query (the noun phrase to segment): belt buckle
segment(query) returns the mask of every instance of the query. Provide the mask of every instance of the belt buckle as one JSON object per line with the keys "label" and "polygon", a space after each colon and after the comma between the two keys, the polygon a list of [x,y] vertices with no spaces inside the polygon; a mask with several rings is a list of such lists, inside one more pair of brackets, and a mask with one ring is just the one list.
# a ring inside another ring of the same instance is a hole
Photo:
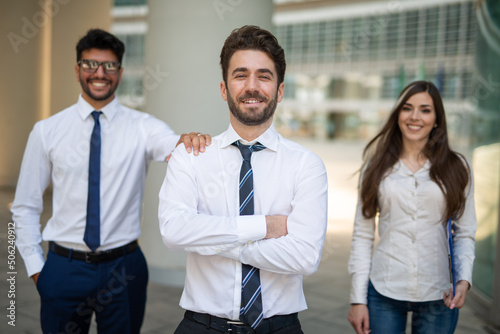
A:
{"label": "belt buckle", "polygon": [[246,324],[244,322],[240,321],[234,321],[230,320],[226,322],[228,326],[227,332],[232,332],[232,330],[231,326],[246,326]]}
{"label": "belt buckle", "polygon": [[86,252],[85,255],[85,262],[91,264],[89,263],[93,263],[93,262],[90,257],[97,254],[98,253],[92,252]]}

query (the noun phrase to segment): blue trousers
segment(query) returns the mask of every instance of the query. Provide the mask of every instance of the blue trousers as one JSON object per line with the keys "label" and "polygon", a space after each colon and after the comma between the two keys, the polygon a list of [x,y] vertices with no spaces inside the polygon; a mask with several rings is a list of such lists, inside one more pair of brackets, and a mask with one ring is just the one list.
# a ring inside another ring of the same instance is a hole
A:
{"label": "blue trousers", "polygon": [[411,302],[395,300],[384,296],[378,293],[370,281],[368,291],[368,305],[371,334],[404,334],[406,329],[407,316],[408,312],[412,312],[412,322],[411,326],[413,334],[450,334],[454,333],[458,320],[459,311],[456,309],[451,310],[444,304],[443,300],[439,300],[426,302]]}
{"label": "blue trousers", "polygon": [[39,276],[37,283],[37,288],[41,298],[41,323],[43,334],[81,334],[88,333],[92,316],[95,313],[98,333],[123,333],[134,334],[139,332],[144,318],[148,277],[148,271],[146,261],[141,250],[138,248],[131,253],[110,261],[95,263],[88,263],[59,255],[49,251],[46,262]]}

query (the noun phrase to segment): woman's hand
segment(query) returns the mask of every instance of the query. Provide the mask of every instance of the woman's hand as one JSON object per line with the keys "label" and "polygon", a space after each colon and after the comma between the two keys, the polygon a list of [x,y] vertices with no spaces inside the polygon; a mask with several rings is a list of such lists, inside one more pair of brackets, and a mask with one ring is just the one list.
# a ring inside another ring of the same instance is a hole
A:
{"label": "woman's hand", "polygon": [[460,309],[464,305],[466,294],[470,288],[470,283],[464,280],[460,280],[462,281],[457,282],[455,288],[455,295],[453,298],[453,291],[452,287],[447,295],[445,291],[443,294],[443,300],[446,306],[452,309],[456,308]]}
{"label": "woman's hand", "polygon": [[351,304],[351,306],[348,315],[348,319],[352,326],[355,330],[357,334],[366,334],[370,333],[369,322],[369,315],[367,305],[363,304]]}

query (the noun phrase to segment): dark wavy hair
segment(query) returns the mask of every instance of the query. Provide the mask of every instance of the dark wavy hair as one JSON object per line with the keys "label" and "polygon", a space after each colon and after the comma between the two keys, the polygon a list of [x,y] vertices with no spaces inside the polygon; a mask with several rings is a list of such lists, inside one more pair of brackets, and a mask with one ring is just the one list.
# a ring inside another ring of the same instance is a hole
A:
{"label": "dark wavy hair", "polygon": [[402,150],[402,134],[398,124],[399,114],[407,100],[416,93],[427,92],[432,98],[436,115],[436,126],[430,133],[429,138],[422,152],[431,163],[430,177],[440,188],[446,200],[446,209],[444,213],[443,222],[449,218],[457,219],[463,214],[466,198],[465,190],[470,178],[470,171],[465,159],[461,154],[453,151],[449,147],[445,112],[441,97],[437,88],[433,83],[426,81],[415,81],[406,86],[401,93],[387,121],[381,130],[366,146],[363,153],[364,164],[362,168],[363,174],[360,186],[360,198],[362,202],[362,213],[365,218],[373,218],[377,213],[379,209],[378,193],[380,183],[389,169],[393,167],[400,157]]}
{"label": "dark wavy hair", "polygon": [[76,46],[77,58],[77,63],[81,58],[82,52],[93,48],[101,50],[111,50],[115,55],[120,63],[122,62],[123,55],[125,51],[125,47],[124,43],[115,36],[103,30],[99,29],[90,29],[85,36],[80,39]]}
{"label": "dark wavy hair", "polygon": [[273,61],[276,68],[278,79],[278,86],[283,82],[286,68],[285,54],[284,51],[279,44],[275,36],[268,31],[252,25],[247,25],[233,30],[231,34],[226,39],[220,55],[220,63],[222,70],[223,81],[227,84],[227,79],[229,63],[231,58],[236,51],[243,50],[252,50],[261,51],[267,54]]}

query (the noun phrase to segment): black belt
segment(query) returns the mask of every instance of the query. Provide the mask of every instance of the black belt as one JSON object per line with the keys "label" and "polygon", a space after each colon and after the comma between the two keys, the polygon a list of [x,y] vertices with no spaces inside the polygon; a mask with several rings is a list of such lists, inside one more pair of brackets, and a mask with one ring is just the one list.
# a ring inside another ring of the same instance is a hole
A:
{"label": "black belt", "polygon": [[130,253],[138,248],[138,244],[137,239],[128,244],[123,246],[108,250],[97,252],[84,252],[66,248],[59,245],[54,242],[49,242],[49,249],[55,253],[62,256],[84,261],[88,263],[95,263],[114,260],[115,259]]}
{"label": "black belt", "polygon": [[185,311],[185,318],[192,321],[205,325],[207,328],[211,328],[223,333],[246,334],[268,334],[288,326],[298,321],[298,314],[296,313],[285,315],[277,315],[263,320],[255,330],[239,321],[234,321],[227,319],[221,318],[207,314],[189,311]]}

